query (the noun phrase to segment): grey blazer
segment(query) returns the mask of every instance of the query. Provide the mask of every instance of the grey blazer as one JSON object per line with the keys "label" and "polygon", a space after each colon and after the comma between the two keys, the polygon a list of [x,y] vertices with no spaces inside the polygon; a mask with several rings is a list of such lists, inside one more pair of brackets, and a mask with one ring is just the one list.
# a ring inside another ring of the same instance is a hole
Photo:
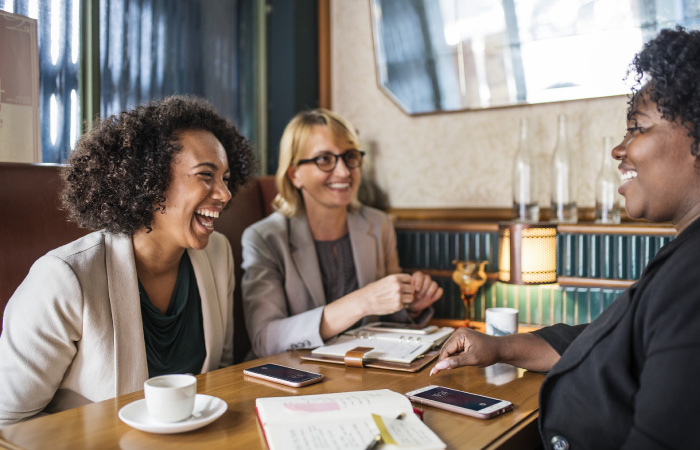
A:
{"label": "grey blazer", "polygon": [[[4,314],[3,331],[0,337],[0,426],[23,420],[41,412],[55,412],[141,390],[148,374],[132,238],[99,231],[90,234],[50,252],[36,261],[26,278],[11,297]],[[230,365],[233,360],[233,291],[235,282],[231,247],[225,236],[216,232],[211,235],[208,246],[201,250],[188,249],[200,293],[206,352],[202,373]]]}
{"label": "grey blazer", "polygon": [[[259,357],[267,356],[293,349],[312,348],[325,344],[320,335],[320,323],[326,302],[319,264],[310,228],[305,213],[288,219],[277,212],[245,229],[242,238],[242,266],[245,272],[242,281],[243,305],[247,329],[251,339],[253,352]],[[387,215],[376,209],[364,206],[358,211],[348,214],[347,222],[359,288],[388,275],[401,272],[398,262],[395,233],[392,221]],[[387,319],[400,322],[410,322],[410,316],[407,311],[401,310]],[[432,309],[420,317],[421,321],[427,321],[432,313]],[[377,316],[368,316],[362,320],[366,322],[379,320]]]}

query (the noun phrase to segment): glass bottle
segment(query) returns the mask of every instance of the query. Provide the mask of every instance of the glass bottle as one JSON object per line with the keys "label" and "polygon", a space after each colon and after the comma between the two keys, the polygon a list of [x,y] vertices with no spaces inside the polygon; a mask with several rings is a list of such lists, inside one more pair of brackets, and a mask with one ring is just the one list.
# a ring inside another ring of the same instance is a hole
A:
{"label": "glass bottle", "polygon": [[615,159],[611,156],[612,144],[612,137],[606,136],[603,140],[603,157],[601,167],[596,179],[595,190],[596,201],[595,212],[595,223],[616,224],[620,223],[620,199],[617,190],[621,183],[621,178],[620,173],[617,169]]}
{"label": "glass bottle", "polygon": [[559,115],[558,120],[558,136],[557,141],[551,161],[551,189],[550,193],[551,199],[551,203],[550,218],[552,222],[563,223],[576,223],[578,216],[576,197],[577,183],[576,184],[574,157],[572,153],[568,142],[566,124],[567,119],[565,115]]}
{"label": "glass bottle", "polygon": [[524,117],[520,122],[520,136],[519,147],[515,156],[512,175],[513,185],[513,207],[516,221],[525,222],[539,222],[539,198],[538,179],[536,169],[537,166],[534,157],[529,141],[528,130],[528,121]]}

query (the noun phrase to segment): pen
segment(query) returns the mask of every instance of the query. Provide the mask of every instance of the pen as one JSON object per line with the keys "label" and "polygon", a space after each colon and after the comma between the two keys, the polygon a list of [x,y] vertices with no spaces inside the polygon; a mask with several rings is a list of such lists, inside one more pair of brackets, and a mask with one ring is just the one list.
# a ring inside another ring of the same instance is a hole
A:
{"label": "pen", "polygon": [[382,442],[381,434],[377,434],[372,440],[369,445],[364,449],[367,450],[372,450],[376,449],[378,445]]}
{"label": "pen", "polygon": [[[383,441],[381,434],[378,434],[374,436],[372,440],[365,449],[366,450],[373,450],[377,448]],[[403,413],[398,414],[395,420],[401,420],[405,418],[405,413],[401,412]]]}

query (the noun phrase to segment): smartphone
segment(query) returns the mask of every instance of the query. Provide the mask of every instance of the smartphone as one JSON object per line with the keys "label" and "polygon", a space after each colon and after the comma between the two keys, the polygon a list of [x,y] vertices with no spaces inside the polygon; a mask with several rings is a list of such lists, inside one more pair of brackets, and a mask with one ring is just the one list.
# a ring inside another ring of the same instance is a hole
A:
{"label": "smartphone", "polygon": [[369,331],[386,332],[406,333],[413,334],[423,334],[423,335],[432,333],[438,329],[438,327],[433,325],[411,324],[388,322],[374,322],[363,327],[363,330]]}
{"label": "smartphone", "polygon": [[423,404],[470,416],[481,419],[486,419],[494,417],[514,409],[511,402],[439,386],[431,385],[406,393],[406,396],[413,401]]}
{"label": "smartphone", "polygon": [[300,387],[319,382],[324,378],[322,374],[305,371],[275,364],[266,364],[242,370],[244,374],[247,375],[282,384],[294,387]]}

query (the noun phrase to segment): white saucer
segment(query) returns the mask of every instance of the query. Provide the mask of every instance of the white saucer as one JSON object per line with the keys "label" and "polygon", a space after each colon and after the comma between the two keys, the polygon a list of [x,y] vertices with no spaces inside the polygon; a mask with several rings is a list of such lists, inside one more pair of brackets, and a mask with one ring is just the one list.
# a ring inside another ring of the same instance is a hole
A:
{"label": "white saucer", "polygon": [[182,421],[171,423],[158,422],[152,419],[149,414],[146,407],[145,399],[138,400],[127,405],[121,408],[119,412],[119,418],[128,425],[139,430],[153,433],[166,434],[180,433],[197,429],[205,426],[211,423],[220,417],[228,408],[227,403],[221,399],[210,395],[197,394],[195,398],[195,402],[192,416],[188,419]]}

